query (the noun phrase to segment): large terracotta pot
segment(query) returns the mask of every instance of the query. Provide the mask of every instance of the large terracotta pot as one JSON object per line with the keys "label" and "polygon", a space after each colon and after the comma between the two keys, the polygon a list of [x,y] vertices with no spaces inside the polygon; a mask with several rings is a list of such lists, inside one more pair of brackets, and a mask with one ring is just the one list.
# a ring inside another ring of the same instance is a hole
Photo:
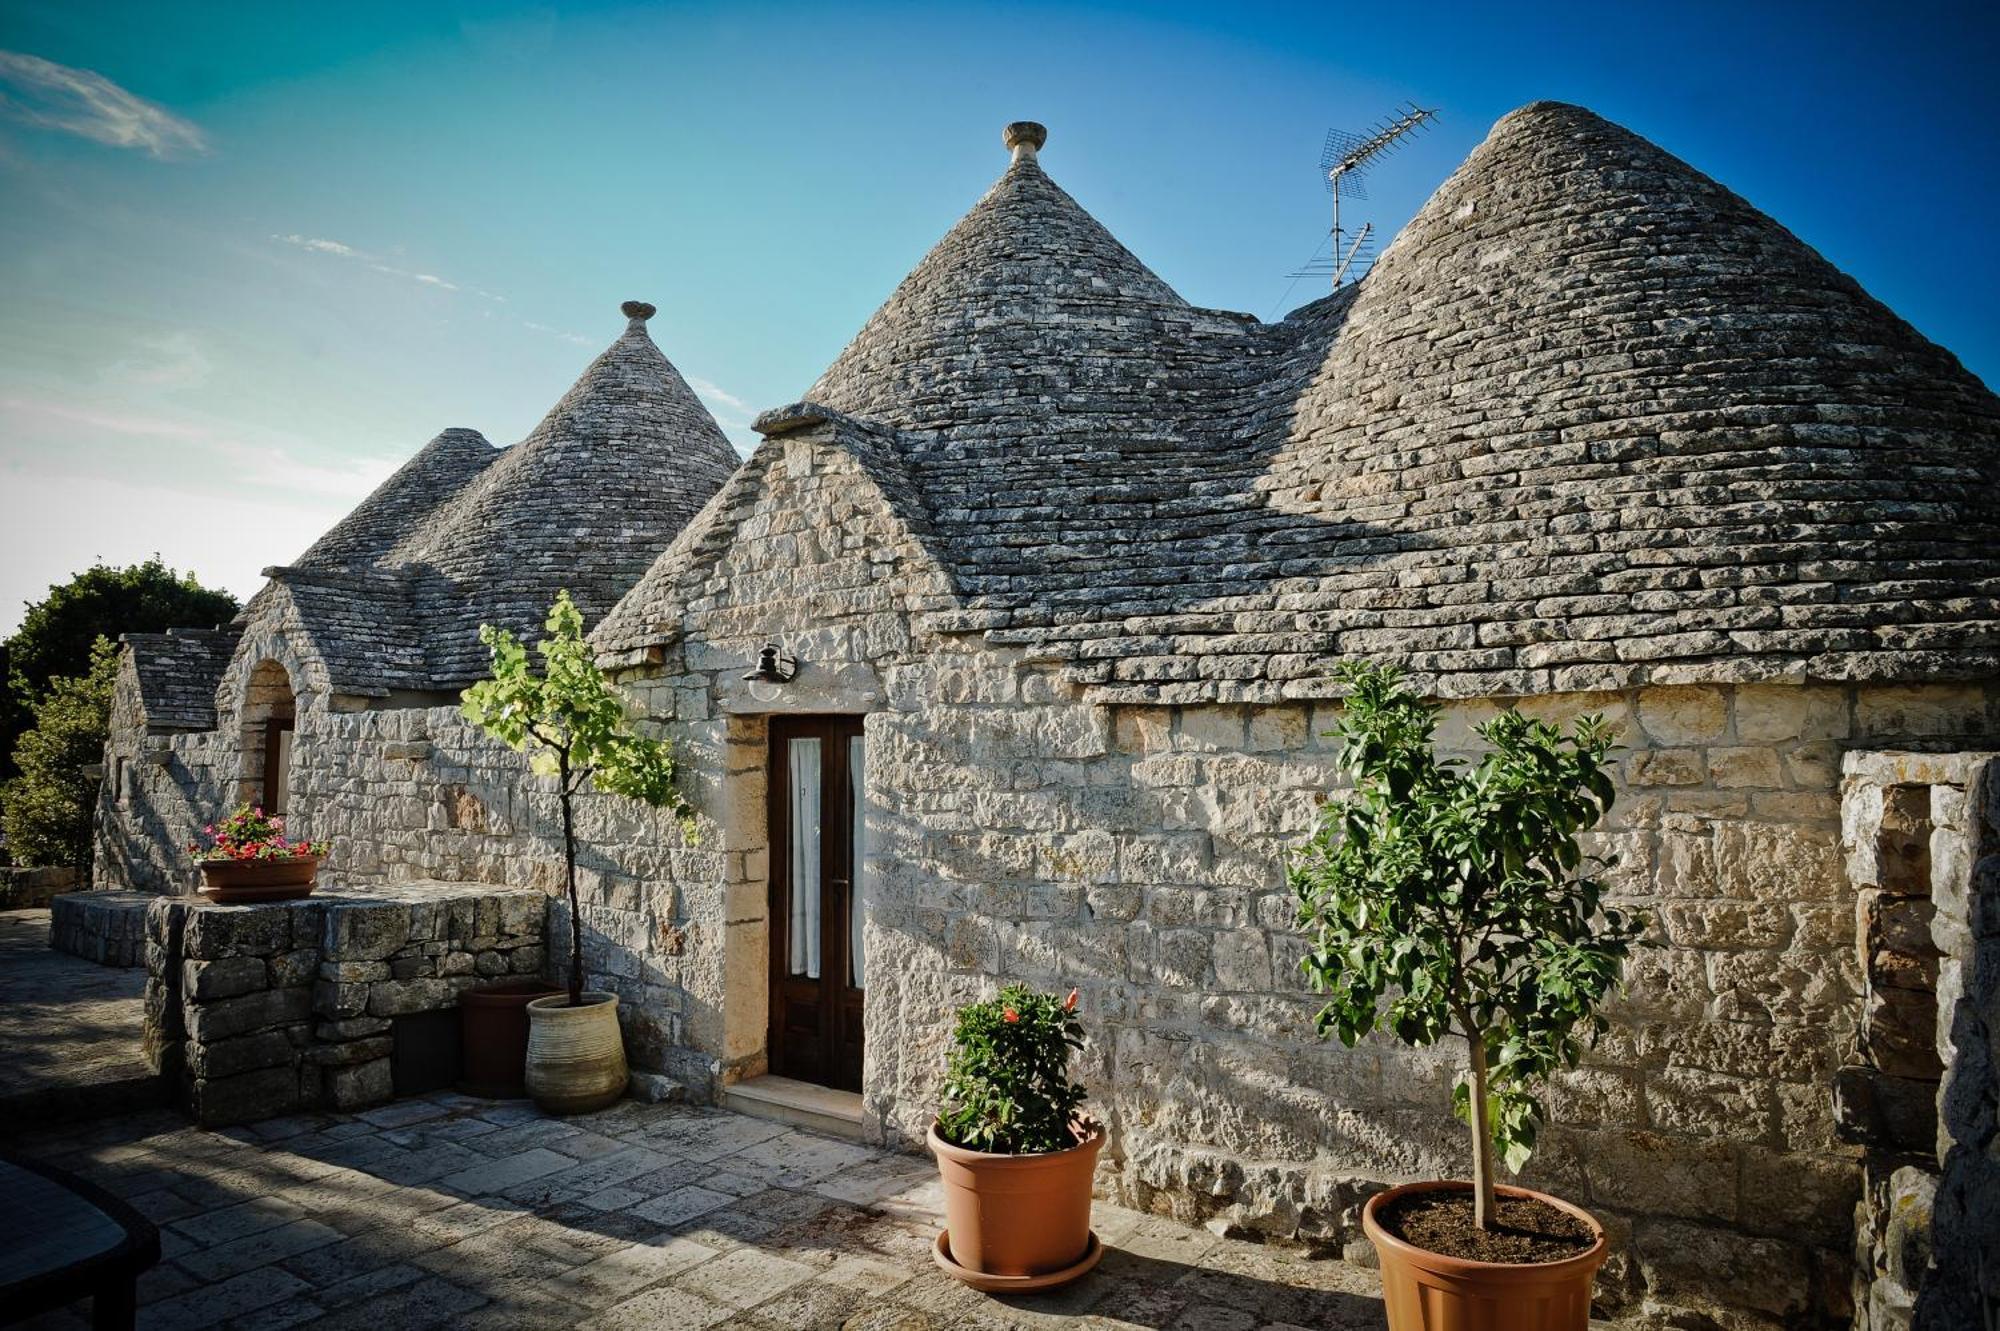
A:
{"label": "large terracotta pot", "polygon": [[212,901],[223,904],[299,899],[311,894],[320,860],[312,855],[292,858],[238,861],[203,861],[199,864],[203,881],[200,894]]}
{"label": "large terracotta pot", "polygon": [[559,1115],[585,1113],[608,1107],[624,1095],[628,1081],[628,1070],[617,1013],[617,995],[607,992],[585,991],[582,1006],[570,1007],[567,992],[534,999],[527,1004],[529,1030],[525,1068],[526,1089],[536,1105],[546,1112]]}
{"label": "large terracotta pot", "polygon": [[560,992],[553,986],[535,977],[504,981],[461,992],[458,998],[461,1029],[462,1077],[458,1087],[463,1093],[490,1098],[521,1098],[526,1094],[525,1065],[529,1034],[528,1004],[533,1000]]}
{"label": "large terracotta pot", "polygon": [[1583,1220],[1597,1237],[1592,1247],[1571,1257],[1551,1262],[1512,1264],[1482,1262],[1443,1255],[1413,1245],[1387,1232],[1377,1222],[1377,1210],[1413,1193],[1442,1191],[1471,1192],[1471,1182],[1432,1181],[1405,1185],[1376,1194],[1364,1205],[1362,1227],[1378,1253],[1389,1331],[1587,1331],[1594,1275],[1608,1254],[1608,1241],[1600,1224],[1584,1210],[1557,1198],[1527,1189],[1499,1185],[1495,1190],[1502,1196],[1538,1200]]}
{"label": "large terracotta pot", "polygon": [[1095,1122],[1085,1122],[1077,1146],[1055,1152],[1013,1155],[978,1152],[948,1143],[932,1124],[927,1141],[940,1166],[947,1228],[938,1245],[938,1264],[975,1287],[988,1289],[1045,1288],[1084,1274],[1101,1250],[1090,1230],[1091,1191],[1096,1162],[1105,1140],[1104,1128]]}

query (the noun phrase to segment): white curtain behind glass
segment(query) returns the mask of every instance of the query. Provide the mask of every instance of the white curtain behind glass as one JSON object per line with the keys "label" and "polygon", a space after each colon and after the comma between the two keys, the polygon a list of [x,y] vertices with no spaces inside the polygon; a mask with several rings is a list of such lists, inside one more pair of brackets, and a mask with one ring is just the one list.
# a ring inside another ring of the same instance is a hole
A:
{"label": "white curtain behind glass", "polygon": [[821,908],[821,741],[816,738],[796,738],[788,741],[791,845],[789,939],[789,974],[818,978],[821,970],[820,930]]}
{"label": "white curtain behind glass", "polygon": [[850,893],[849,922],[852,987],[865,988],[863,931],[866,896],[864,748],[862,736],[851,736],[849,744],[849,766],[852,801],[852,885]]}
{"label": "white curtain behind glass", "polygon": [[269,793],[267,813],[282,814],[286,812],[289,798],[289,771],[293,749],[294,733],[290,728],[278,732],[274,758],[278,771],[267,775],[266,788]]}

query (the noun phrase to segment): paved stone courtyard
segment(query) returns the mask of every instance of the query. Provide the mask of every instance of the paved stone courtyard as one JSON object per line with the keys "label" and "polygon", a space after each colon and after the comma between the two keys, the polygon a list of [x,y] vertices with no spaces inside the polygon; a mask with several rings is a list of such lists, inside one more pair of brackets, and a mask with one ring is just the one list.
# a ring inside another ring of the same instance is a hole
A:
{"label": "paved stone courtyard", "polygon": [[[100,1181],[162,1226],[163,1263],[141,1281],[141,1328],[227,1328],[614,1327],[629,1331],[730,1327],[766,1331],[919,1331],[1046,1326],[1241,1331],[1379,1327],[1383,1321],[1373,1271],[1246,1242],[1099,1204],[1094,1223],[1108,1249],[1098,1271],[1063,1292],[1001,1301],[966,1289],[933,1267],[929,1249],[939,1226],[936,1172],[929,1158],[895,1154],[715,1109],[626,1102],[595,1116],[550,1120],[525,1104],[437,1094],[351,1115],[301,1115],[215,1132],[158,1109],[33,1134],[15,1143],[29,1154]],[[40,1328],[87,1326],[81,1307],[29,1323]]]}
{"label": "paved stone courtyard", "polygon": [[37,908],[0,911],[0,1127],[26,1121],[52,1121],[85,1105],[152,1103],[159,1096],[142,1056],[144,970],[109,968],[49,948],[50,910]]}

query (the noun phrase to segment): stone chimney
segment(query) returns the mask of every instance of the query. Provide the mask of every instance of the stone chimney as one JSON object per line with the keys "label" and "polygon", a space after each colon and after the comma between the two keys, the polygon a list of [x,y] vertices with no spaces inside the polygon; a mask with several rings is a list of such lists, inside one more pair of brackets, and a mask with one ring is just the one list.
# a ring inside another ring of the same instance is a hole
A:
{"label": "stone chimney", "polygon": [[1003,144],[1011,150],[1013,163],[1036,162],[1039,148],[1045,144],[1048,132],[1042,124],[1030,121],[1019,121],[1008,124],[1003,131]]}

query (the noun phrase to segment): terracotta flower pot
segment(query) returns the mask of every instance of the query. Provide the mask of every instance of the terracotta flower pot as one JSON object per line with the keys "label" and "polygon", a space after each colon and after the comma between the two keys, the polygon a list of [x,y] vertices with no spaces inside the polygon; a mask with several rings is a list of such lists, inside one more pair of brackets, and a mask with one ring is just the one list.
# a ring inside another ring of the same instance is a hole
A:
{"label": "terracotta flower pot", "polygon": [[1377,1221],[1378,1211],[1405,1196],[1425,1192],[1471,1192],[1471,1182],[1431,1181],[1400,1186],[1372,1196],[1363,1208],[1362,1227],[1378,1253],[1389,1331],[1586,1331],[1594,1276],[1608,1254],[1608,1241],[1600,1224],[1585,1211],[1560,1199],[1531,1190],[1501,1185],[1495,1189],[1500,1196],[1537,1200],[1583,1220],[1597,1239],[1590,1248],[1565,1259],[1538,1263],[1492,1263],[1448,1256],[1420,1248],[1386,1231]]}
{"label": "terracotta flower pot", "polygon": [[199,866],[204,881],[199,893],[212,901],[223,904],[299,899],[311,894],[320,860],[312,855],[281,859],[202,861]]}
{"label": "terracotta flower pot", "polygon": [[933,1123],[927,1141],[940,1166],[947,1227],[938,1249],[938,1264],[975,1287],[991,1289],[1045,1288],[1088,1271],[1099,1248],[1090,1229],[1092,1178],[1106,1136],[1103,1127],[1093,1121],[1082,1125],[1087,1132],[1074,1147],[1055,1152],[1013,1155],[979,1152],[954,1145],[942,1139]]}
{"label": "terracotta flower pot", "polygon": [[570,1007],[567,992],[534,999],[527,1004],[529,1027],[524,1079],[529,1096],[545,1112],[558,1115],[586,1113],[607,1107],[623,1097],[628,1083],[628,1070],[617,1013],[617,995],[607,992],[585,991],[582,1006]]}
{"label": "terracotta flower pot", "polygon": [[520,1098],[526,1095],[525,1067],[529,1033],[528,1003],[560,992],[553,986],[537,978],[519,978],[465,990],[458,997],[461,1030],[462,1076],[458,1089],[465,1093],[490,1098]]}

